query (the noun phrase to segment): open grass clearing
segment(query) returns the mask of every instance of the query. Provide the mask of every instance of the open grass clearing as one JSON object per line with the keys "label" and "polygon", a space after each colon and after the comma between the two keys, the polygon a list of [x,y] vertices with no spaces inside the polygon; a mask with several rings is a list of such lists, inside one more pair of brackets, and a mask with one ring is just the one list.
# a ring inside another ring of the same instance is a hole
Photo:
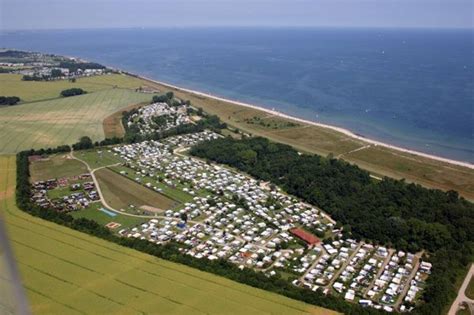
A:
{"label": "open grass clearing", "polygon": [[60,92],[66,89],[75,88],[81,88],[89,93],[115,88],[137,89],[141,83],[138,79],[129,76],[117,74],[106,75],[78,78],[75,83],[69,82],[68,80],[46,81],[22,81],[22,75],[16,74],[0,74],[0,95],[16,96],[20,97],[22,103],[53,99],[60,97]]}
{"label": "open grass clearing", "polygon": [[111,222],[115,222],[120,224],[121,226],[113,230],[119,230],[125,228],[130,228],[145,222],[149,220],[144,218],[134,217],[121,214],[117,214],[116,216],[112,217],[103,212],[98,210],[99,208],[104,207],[100,202],[93,203],[87,208],[76,211],[69,213],[75,218],[85,218],[96,221],[98,223],[104,226]]}
{"label": "open grass clearing", "polygon": [[311,306],[279,295],[260,290],[184,266],[159,259],[31,216],[21,211],[16,207],[14,194],[15,180],[15,158],[11,156],[0,156],[0,210],[6,221],[9,235],[33,314],[91,314],[120,313],[124,314],[147,313],[191,314],[208,313],[262,314],[266,313],[281,314],[334,314],[328,310]]}
{"label": "open grass clearing", "polygon": [[116,155],[112,152],[108,152],[109,148],[103,148],[101,149],[82,150],[80,151],[74,152],[74,156],[78,158],[88,164],[91,169],[95,169],[101,167],[107,166],[123,162],[120,156]]}
{"label": "open grass clearing", "polygon": [[31,162],[30,165],[31,180],[32,182],[57,178],[68,177],[80,175],[88,172],[86,166],[82,163],[69,157],[69,155],[65,153],[61,154],[57,154],[48,156],[47,158]]}
{"label": "open grass clearing", "polygon": [[170,209],[175,207],[180,203],[161,194],[143,186],[109,169],[104,168],[94,172],[99,184],[103,195],[107,204],[116,209],[124,209],[133,204],[136,208],[143,206],[149,206],[164,210]]}
{"label": "open grass clearing", "polygon": [[127,106],[151,100],[150,94],[139,93],[124,89],[110,89],[104,91],[66,98],[0,108],[0,153],[6,154],[32,148],[45,148],[74,143],[82,136],[88,136],[95,141],[104,139],[103,119],[118,110]]}

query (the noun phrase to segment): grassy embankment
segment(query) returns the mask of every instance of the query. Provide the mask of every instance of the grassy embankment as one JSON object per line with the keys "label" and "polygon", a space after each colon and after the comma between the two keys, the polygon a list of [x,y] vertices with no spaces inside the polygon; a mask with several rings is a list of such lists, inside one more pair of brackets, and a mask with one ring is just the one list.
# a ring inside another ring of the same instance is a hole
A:
{"label": "grassy embankment", "polygon": [[[288,123],[289,119],[271,116],[266,112],[198,95],[148,81],[144,81],[148,86],[165,91],[173,91],[177,97],[190,100],[196,107],[201,107],[206,111],[220,116],[223,121],[245,132],[266,137],[272,140],[291,145],[304,152],[314,153],[326,156],[331,153],[336,157],[340,157],[365,169],[377,176],[387,176],[400,179],[404,178],[409,182],[415,182],[430,188],[436,188],[444,190],[452,189],[469,199],[474,200],[474,170],[446,163],[383,147],[371,145],[329,129],[296,122],[297,126],[292,126]],[[261,120],[268,124],[260,124]]]}
{"label": "grassy embankment", "polygon": [[246,314],[266,313],[295,314],[299,313],[330,314],[328,310],[317,308],[274,294],[230,281],[226,279],[152,257],[31,216],[21,211],[16,207],[14,198],[15,184],[15,156],[0,156],[0,208],[7,225],[9,234],[33,313],[44,314],[153,313],[185,314],[206,313],[222,314],[227,312]]}

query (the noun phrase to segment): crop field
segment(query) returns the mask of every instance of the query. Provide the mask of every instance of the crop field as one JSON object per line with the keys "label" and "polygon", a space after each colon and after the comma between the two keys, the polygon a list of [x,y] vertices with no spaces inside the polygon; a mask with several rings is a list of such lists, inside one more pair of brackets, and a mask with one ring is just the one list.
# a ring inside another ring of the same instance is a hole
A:
{"label": "crop field", "polygon": [[95,174],[105,199],[110,206],[116,209],[120,209],[128,207],[129,204],[133,204],[137,208],[145,205],[150,206],[164,210],[170,209],[176,207],[179,203],[159,193],[153,191],[109,169],[99,169]]}
{"label": "crop field", "polygon": [[84,164],[76,160],[70,158],[65,154],[58,154],[56,155],[52,155],[45,159],[38,160],[30,163],[31,181],[47,180],[50,179],[64,177],[68,177],[82,174],[89,172]]}
{"label": "crop field", "polygon": [[90,136],[94,141],[104,139],[103,121],[105,117],[131,104],[150,101],[151,95],[124,89],[109,89],[89,94],[72,97],[0,108],[0,154],[15,153],[25,149],[54,147],[59,145],[76,143],[81,136]]}
{"label": "crop field", "polygon": [[116,74],[78,78],[75,84],[67,80],[49,81],[21,81],[22,75],[14,74],[0,74],[0,95],[7,96],[19,96],[22,102],[32,102],[59,98],[62,90],[73,88],[82,88],[88,93],[115,88],[135,89],[144,83],[130,76]]}
{"label": "crop field", "polygon": [[[293,120],[284,118],[272,116],[258,109],[248,108],[228,102],[214,99],[149,81],[143,82],[161,91],[173,91],[178,98],[190,100],[197,107],[201,107],[207,112],[218,115],[223,121],[243,131],[254,135],[266,137],[272,140],[290,145],[304,152],[319,154],[325,156],[331,153],[336,157],[340,157],[349,162],[356,164],[377,176],[387,176],[400,179],[404,178],[409,182],[415,182],[430,188],[436,188],[444,190],[455,190],[468,199],[474,200],[474,170],[468,168],[426,158],[378,146],[367,146],[365,142],[352,138],[333,130],[298,122],[299,126],[288,128],[274,128],[275,124],[282,126]],[[269,127],[247,122],[257,117],[264,120],[273,120]]]}
{"label": "crop field", "polygon": [[15,179],[15,158],[11,156],[0,156],[0,212],[4,216],[16,258],[33,313],[40,314],[160,313],[177,314],[197,314],[202,313],[225,314],[263,314],[267,313],[282,314],[334,314],[329,310],[318,308],[268,292],[260,290],[184,266],[165,261],[31,216],[16,208],[14,195]]}

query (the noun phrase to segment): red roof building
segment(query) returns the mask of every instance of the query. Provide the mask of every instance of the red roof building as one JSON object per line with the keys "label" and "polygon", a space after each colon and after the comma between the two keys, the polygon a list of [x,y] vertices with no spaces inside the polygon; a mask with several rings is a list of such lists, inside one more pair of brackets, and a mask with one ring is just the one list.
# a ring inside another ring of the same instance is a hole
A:
{"label": "red roof building", "polygon": [[290,230],[290,233],[301,239],[307,243],[312,246],[319,243],[320,241],[320,239],[308,232],[299,228],[294,228]]}

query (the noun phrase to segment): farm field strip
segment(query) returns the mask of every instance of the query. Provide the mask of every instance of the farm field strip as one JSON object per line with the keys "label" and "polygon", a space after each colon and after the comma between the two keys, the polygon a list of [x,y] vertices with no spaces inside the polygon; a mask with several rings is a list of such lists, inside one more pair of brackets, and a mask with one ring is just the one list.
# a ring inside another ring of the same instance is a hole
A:
{"label": "farm field strip", "polygon": [[28,103],[59,98],[59,95],[62,90],[75,87],[84,89],[90,93],[100,91],[111,89],[115,87],[130,89],[135,89],[144,83],[139,80],[130,76],[115,74],[78,78],[75,83],[69,82],[68,80],[48,81],[49,82],[41,81],[21,81],[22,76],[15,74],[0,74],[0,95],[14,95],[20,97],[22,101]]}
{"label": "farm field strip", "polygon": [[2,156],[0,160],[0,205],[9,227],[9,232],[33,311],[37,313],[83,313],[120,312],[125,313],[154,312],[159,311],[165,313],[221,313],[230,309],[242,314],[263,313],[300,313],[327,314],[326,310],[320,309],[270,293],[243,285],[180,265],[155,258],[30,216],[18,210],[14,204],[15,158]]}

